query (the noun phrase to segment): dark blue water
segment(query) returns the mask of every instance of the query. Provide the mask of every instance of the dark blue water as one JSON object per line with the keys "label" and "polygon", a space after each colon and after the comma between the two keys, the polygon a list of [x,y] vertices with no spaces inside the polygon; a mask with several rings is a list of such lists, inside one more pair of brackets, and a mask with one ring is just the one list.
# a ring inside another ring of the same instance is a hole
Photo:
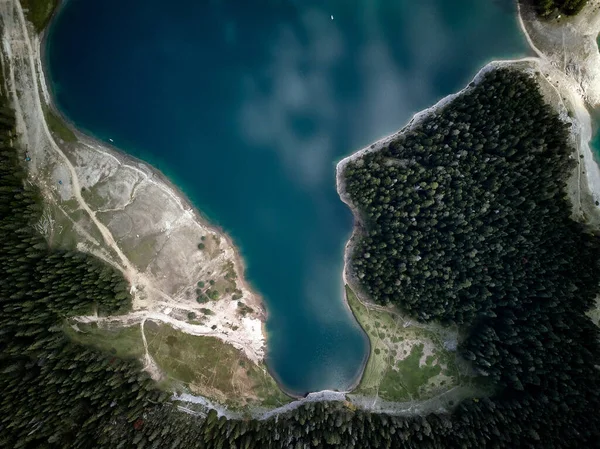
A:
{"label": "dark blue water", "polygon": [[334,167],[339,158],[404,125],[411,115],[466,84],[483,64],[494,58],[524,55],[527,47],[519,32],[511,0],[318,0],[170,0],[68,0],[53,24],[47,42],[48,72],[57,103],[65,115],[89,133],[105,140],[112,138],[118,147],[157,166],[175,181],[201,211],[232,236],[247,262],[247,278],[266,301],[268,312],[268,365],[286,390],[299,393],[324,389],[345,389],[356,380],[368,350],[366,338],[342,303],[342,252],[352,228],[352,217],[335,192]]}

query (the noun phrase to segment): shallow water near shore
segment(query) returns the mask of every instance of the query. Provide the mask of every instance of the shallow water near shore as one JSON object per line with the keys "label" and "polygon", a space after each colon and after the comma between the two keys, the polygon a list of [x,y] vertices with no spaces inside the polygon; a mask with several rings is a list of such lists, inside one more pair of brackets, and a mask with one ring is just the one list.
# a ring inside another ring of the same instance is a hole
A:
{"label": "shallow water near shore", "polygon": [[47,72],[58,108],[84,131],[156,166],[180,187],[204,215],[230,235],[246,261],[246,277],[267,303],[268,367],[286,391],[297,394],[326,389],[348,390],[358,379],[369,348],[368,341],[344,303],[342,279],[343,251],[352,229],[352,215],[335,192],[335,163],[341,158],[402,127],[414,113],[461,89],[488,60],[526,55],[527,45],[520,33],[511,1],[429,0],[416,3],[405,0],[254,0],[174,1],[143,0],[67,0],[52,24],[46,43]]}
{"label": "shallow water near shore", "polygon": [[590,110],[591,120],[592,118],[593,136],[590,142],[590,148],[594,156],[596,162],[600,164],[600,108]]}

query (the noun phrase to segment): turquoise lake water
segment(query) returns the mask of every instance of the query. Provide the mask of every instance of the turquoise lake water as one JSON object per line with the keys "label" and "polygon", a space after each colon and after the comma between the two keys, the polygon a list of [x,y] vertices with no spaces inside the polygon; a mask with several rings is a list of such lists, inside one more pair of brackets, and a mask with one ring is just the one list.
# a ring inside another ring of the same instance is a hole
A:
{"label": "turquoise lake water", "polygon": [[180,187],[204,215],[231,235],[247,263],[247,279],[265,299],[268,312],[268,367],[286,390],[298,394],[325,389],[347,389],[359,377],[369,342],[343,303],[341,278],[343,248],[351,232],[353,218],[335,191],[335,164],[341,158],[402,127],[414,113],[463,87],[488,60],[525,55],[528,50],[519,30],[511,0],[424,0],[417,2],[405,0],[170,0],[68,0],[50,28],[46,46],[47,71],[59,110],[82,129],[158,167]]}

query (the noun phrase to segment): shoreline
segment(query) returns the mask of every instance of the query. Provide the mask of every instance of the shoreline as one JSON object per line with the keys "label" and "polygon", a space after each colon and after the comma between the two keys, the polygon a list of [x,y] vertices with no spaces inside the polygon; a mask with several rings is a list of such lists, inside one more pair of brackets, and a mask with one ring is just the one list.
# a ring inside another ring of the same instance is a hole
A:
{"label": "shoreline", "polygon": [[[256,309],[256,317],[260,322],[260,329],[263,347],[257,361],[265,367],[269,375],[273,378],[281,392],[292,399],[304,397],[291,394],[272,372],[266,363],[268,346],[266,327],[268,313],[264,300],[251,285],[245,277],[246,267],[241,251],[234,243],[232,237],[221,227],[212,223],[168,177],[148,163],[119,149],[115,146],[105,142],[87,133],[79,128],[59,110],[54,101],[47,72],[46,64],[47,60],[46,47],[50,27],[52,23],[60,13],[60,9],[66,2],[61,0],[53,14],[46,28],[41,34],[31,33],[30,28],[31,24],[24,18],[26,25],[24,29],[30,39],[32,53],[31,57],[33,64],[31,68],[35,78],[33,82],[37,84],[38,98],[39,103],[49,108],[76,137],[76,141],[72,145],[82,145],[93,151],[97,152],[114,160],[119,166],[126,167],[140,174],[150,183],[170,197],[176,204],[183,214],[190,214],[193,219],[199,226],[219,236],[232,250],[234,261],[234,268],[237,280],[247,295],[245,302]],[[15,9],[23,14],[22,8],[19,1],[15,0]],[[246,352],[243,346],[229,342],[240,351]],[[70,144],[64,141],[60,144],[68,148]]]}
{"label": "shoreline", "polygon": [[383,307],[374,304],[361,297],[363,293],[353,277],[349,273],[349,260],[356,240],[360,235],[364,227],[360,212],[347,195],[345,183],[342,173],[348,163],[361,158],[369,153],[381,150],[384,146],[400,136],[406,131],[411,129],[432,114],[434,114],[449,103],[472,88],[472,83],[477,84],[482,76],[500,66],[504,66],[522,62],[528,62],[531,58],[524,58],[516,60],[507,60],[491,61],[478,71],[469,83],[458,92],[447,95],[431,106],[414,114],[407,124],[397,131],[381,138],[369,145],[341,159],[336,165],[336,189],[342,202],[347,205],[353,215],[353,229],[350,237],[345,246],[344,257],[344,263],[342,275],[343,282],[349,286],[355,293],[360,302],[367,307]]}
{"label": "shoreline", "polygon": [[[347,195],[345,183],[342,173],[347,164],[372,152],[379,151],[386,145],[456,98],[469,90],[486,73],[500,67],[528,63],[535,64],[540,72],[544,69],[543,64],[552,67],[552,63],[541,50],[537,47],[526,28],[521,5],[519,0],[517,6],[517,17],[520,28],[530,48],[538,56],[506,60],[495,60],[488,63],[478,71],[470,83],[458,92],[445,96],[433,105],[414,114],[407,124],[397,131],[381,138],[361,149],[341,159],[336,165],[336,189],[341,201],[348,206],[353,215],[353,228],[344,250],[344,262],[341,280],[353,290],[358,300],[367,308],[386,308],[369,302],[357,281],[349,272],[351,255],[356,241],[363,231],[364,225],[360,212]],[[593,201],[600,201],[600,162],[596,158],[590,145],[594,136],[594,125],[592,116],[584,98],[585,92],[582,86],[575,86],[575,96],[570,90],[570,77],[556,68],[554,69],[566,78],[567,86],[563,85],[561,90],[555,87],[546,76],[540,76],[553,87],[561,101],[566,90],[569,95],[572,105],[576,110],[576,116],[571,119],[578,129],[570,129],[574,152],[578,155],[584,154],[585,194],[589,194],[593,204],[586,204],[598,215],[600,211]],[[360,384],[369,358],[368,356],[362,368],[362,373],[354,389]],[[600,28],[595,31],[596,52],[600,54],[596,39],[600,32]],[[561,113],[557,105],[551,105],[560,117]],[[582,171],[581,167],[575,167],[574,176]],[[575,199],[569,195],[569,200],[575,209]],[[594,5],[591,1],[585,9],[590,10]],[[344,294],[345,305],[351,309]],[[582,188],[580,179],[578,187]],[[569,190],[567,184],[564,191]],[[579,13],[580,17],[584,11]]]}
{"label": "shoreline", "polygon": [[[163,186],[165,192],[174,198],[184,211],[190,211],[201,225],[220,235],[234,251],[236,273],[241,284],[261,306],[262,334],[264,338],[266,350],[262,360],[266,360],[268,351],[266,325],[268,314],[264,300],[250,285],[243,276],[246,270],[246,266],[240,250],[223,228],[211,224],[208,217],[203,216],[200,210],[196,208],[183,191],[172,182],[159,170],[147,163],[113,146],[83,132],[60,112],[54,103],[46,71],[46,43],[49,28],[67,1],[60,0],[48,26],[38,37],[34,43],[37,47],[36,62],[38,68],[37,81],[42,84],[40,98],[65,124],[76,136],[81,143],[95,151],[101,152],[115,159],[121,164],[142,172],[158,186]],[[363,229],[363,224],[357,209],[348,198],[341,174],[348,162],[359,158],[373,151],[377,151],[392,140],[419,123],[424,119],[467,91],[471,86],[469,84],[462,89],[439,100],[436,104],[415,114],[406,125],[394,133],[384,137],[339,161],[336,165],[336,188],[341,200],[347,205],[353,214],[353,230],[344,248],[344,263],[342,275],[342,300],[354,316],[353,312],[346,298],[344,287],[346,283],[356,294],[358,299],[367,307],[377,306],[361,299],[361,290],[355,285],[355,281],[349,273],[349,257],[356,241]],[[370,355],[371,342],[367,334],[358,321],[356,322],[367,337],[369,348],[356,381],[348,391],[336,392],[329,390],[308,393],[303,396],[295,395],[288,393],[266,365],[270,375],[276,382],[281,391],[292,398],[301,400],[323,393],[323,397],[315,400],[328,402],[327,393],[344,395],[353,391],[361,383]],[[544,61],[541,53],[535,48],[523,24],[522,29],[532,49],[538,53],[539,58],[525,58],[503,61],[493,61],[485,65],[475,76],[471,82],[475,82],[489,70],[495,70],[498,66],[533,61],[539,64]],[[598,164],[587,156],[584,158],[587,168],[591,162],[598,169]],[[520,8],[517,13],[519,19],[522,23]],[[269,414],[269,417],[285,411]],[[588,143],[587,150],[592,154]],[[589,186],[593,195],[592,186]],[[586,177],[589,185],[590,179]],[[591,171],[586,170],[586,175]]]}
{"label": "shoreline", "polygon": [[[600,12],[598,0],[591,0],[578,15],[564,19],[560,26],[556,20],[542,21],[536,18],[534,12],[529,7],[518,2],[518,19],[521,30],[533,51],[538,55],[536,59],[554,74],[558,74],[559,80],[554,83],[545,75],[546,81],[556,92],[564,107],[565,96],[575,110],[575,117],[570,118],[579,129],[571,132],[578,154],[583,155],[583,166],[578,169],[579,178],[582,174],[587,182],[578,181],[580,191],[592,198],[592,204],[583,204],[579,198],[581,219],[591,218],[593,227],[600,227],[600,211],[593,202],[600,200],[600,162],[592,150],[591,144],[599,126],[598,121],[594,122],[592,111],[599,111],[600,101],[600,50],[598,46],[598,38],[600,31]],[[568,32],[571,46],[577,50],[569,53],[565,44],[565,28]],[[557,39],[559,30],[563,40],[557,50],[557,43],[552,41]],[[536,43],[536,38],[545,40]],[[586,212],[593,217],[585,217]],[[562,55],[556,52],[562,50]]]}
{"label": "shoreline", "polygon": [[[184,212],[191,212],[198,223],[202,226],[214,232],[224,239],[233,250],[235,255],[235,265],[237,278],[245,289],[251,294],[256,303],[260,305],[261,313],[261,322],[266,325],[268,314],[263,298],[256,291],[245,278],[246,266],[240,250],[231,237],[221,226],[213,224],[193,203],[185,193],[157,168],[137,157],[133,156],[125,151],[94,136],[85,132],[61,112],[55,104],[53,93],[47,72],[46,42],[48,38],[48,30],[60,12],[60,8],[66,4],[66,0],[60,0],[55,11],[46,28],[36,43],[39,49],[36,62],[39,69],[39,81],[42,86],[45,104],[68,128],[76,137],[78,141],[90,149],[105,154],[114,159],[121,165],[126,166],[141,173],[148,178],[151,182],[173,198]],[[263,332],[265,339],[267,334]]]}
{"label": "shoreline", "polygon": [[[55,104],[52,86],[47,71],[47,40],[49,36],[49,30],[60,13],[62,7],[70,0],[60,0],[48,24],[41,34],[36,36],[36,41],[31,43],[37,46],[36,63],[38,70],[38,80],[41,86],[41,94],[40,99],[65,125],[76,137],[79,142],[94,151],[105,154],[114,159],[121,165],[129,167],[142,173],[158,187],[164,186],[163,190],[177,202],[184,211],[190,211],[201,225],[221,236],[233,250],[235,257],[236,276],[242,285],[253,297],[253,305],[259,305],[260,311],[261,330],[265,343],[265,350],[261,361],[269,374],[283,393],[296,401],[305,401],[312,395],[319,395],[323,393],[348,394],[358,387],[369,359],[370,341],[367,334],[357,321],[356,324],[364,335],[368,344],[368,350],[363,358],[360,369],[356,378],[346,390],[323,390],[301,394],[290,391],[286,389],[280,379],[266,362],[268,355],[268,334],[267,329],[268,311],[264,299],[251,285],[244,276],[246,271],[246,263],[240,250],[235,244],[231,236],[220,226],[214,224],[196,207],[183,190],[176,186],[162,171],[143,160],[126,152],[113,144],[105,142],[80,128],[64,114]],[[355,320],[355,316],[346,299],[344,285],[342,285],[341,294],[343,303]]]}
{"label": "shoreline", "polygon": [[[530,47],[538,56],[507,60],[495,60],[488,63],[475,75],[470,83],[458,92],[445,96],[432,106],[414,114],[407,124],[399,130],[378,140],[340,160],[336,165],[336,189],[341,201],[348,206],[353,215],[353,229],[344,251],[344,264],[342,274],[343,283],[348,285],[354,292],[358,300],[367,308],[384,307],[372,303],[367,299],[358,282],[350,273],[350,258],[357,240],[363,231],[364,225],[360,212],[350,199],[346,191],[346,186],[342,174],[348,163],[361,158],[369,153],[379,151],[386,145],[430,116],[478,83],[482,76],[488,72],[503,66],[514,66],[520,63],[525,63],[535,64],[537,70],[542,71],[552,66],[551,62],[537,47],[531,38],[526,28],[522,14],[520,2],[517,6],[517,17],[520,24],[521,31],[525,36]],[[600,200],[600,166],[593,153],[590,144],[594,135],[592,127],[592,117],[584,99],[576,87],[574,95],[568,82],[572,80],[567,74],[563,74],[557,67],[553,69],[564,75],[566,84],[556,88],[545,76],[541,75],[556,91],[560,100],[564,103],[562,99],[566,92],[570,98],[572,105],[576,110],[576,116],[571,118],[574,125],[571,131],[571,135],[574,152],[578,155],[584,153],[585,177],[586,181],[584,186],[593,201]],[[556,113],[562,115],[558,105],[551,104]],[[575,198],[569,197],[572,207],[575,208]],[[586,204],[598,213],[598,206]],[[576,167],[573,174],[579,173],[581,169]],[[360,384],[365,371],[363,366],[363,372],[357,386]],[[542,87],[539,78],[535,81]],[[516,70],[526,70],[517,66]],[[346,305],[350,307],[345,297]],[[600,52],[596,44],[596,51]],[[545,63],[549,67],[542,67]],[[569,186],[565,185],[565,192]],[[592,7],[591,3],[588,8]]]}
{"label": "shoreline", "polygon": [[353,217],[353,227],[349,238],[344,248],[343,258],[344,262],[342,273],[343,301],[366,337],[368,342],[368,350],[361,367],[360,374],[350,388],[348,394],[358,388],[363,379],[366,368],[371,356],[372,343],[368,333],[361,325],[347,299],[345,289],[346,284],[354,292],[358,301],[367,309],[374,308],[387,309],[383,306],[376,305],[365,298],[366,294],[362,290],[359,284],[350,273],[350,258],[357,240],[363,232],[364,226],[360,212],[350,199],[346,191],[345,182],[341,174],[348,163],[372,152],[379,151],[387,144],[397,138],[429,116],[445,106],[454,99],[461,95],[471,88],[473,83],[477,83],[482,76],[489,71],[496,69],[500,65],[509,65],[514,61],[492,61],[484,66],[466,86],[458,92],[447,95],[431,106],[414,114],[406,125],[399,130],[378,140],[340,160],[336,165],[336,189],[341,201],[351,210]]}

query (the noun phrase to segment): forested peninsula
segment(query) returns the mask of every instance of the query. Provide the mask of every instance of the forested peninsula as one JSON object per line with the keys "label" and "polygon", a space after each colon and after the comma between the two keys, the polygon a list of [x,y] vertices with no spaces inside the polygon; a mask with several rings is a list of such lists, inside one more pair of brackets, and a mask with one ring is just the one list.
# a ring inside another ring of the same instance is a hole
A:
{"label": "forested peninsula", "polygon": [[[511,391],[545,390],[554,392],[557,406],[570,397],[582,394],[592,400],[582,411],[598,406],[598,398],[584,392],[598,384],[600,375],[594,366],[600,355],[596,328],[585,314],[598,294],[600,245],[599,237],[571,219],[571,208],[563,188],[574,164],[567,125],[544,102],[531,75],[501,67],[484,75],[479,83],[381,149],[348,162],[343,172],[347,193],[363,219],[364,234],[357,238],[351,253],[350,272],[356,284],[370,299],[385,305],[392,303],[423,321],[432,319],[464,325],[468,330],[460,351],[482,374]],[[570,379],[573,390],[565,389],[565,379]]]}
{"label": "forested peninsula", "polygon": [[27,176],[26,149],[20,144],[12,101],[4,89],[0,95],[0,402],[0,447],[15,448],[376,448],[600,448],[600,347],[598,329],[586,314],[598,294],[600,239],[595,229],[573,220],[573,206],[567,198],[565,184],[578,162],[570,130],[575,124],[546,103],[536,71],[508,64],[487,69],[462,93],[425,114],[378,148],[355,155],[337,168],[343,195],[359,220],[347,257],[346,280],[362,299],[395,308],[421,322],[439,321],[461,327],[460,353],[491,394],[462,400],[451,410],[420,414],[391,415],[358,409],[351,402],[311,402],[268,419],[228,418],[213,410],[208,413],[181,407],[161,385],[150,378],[138,360],[74,341],[72,317],[129,313],[134,301],[128,282],[118,270],[93,254],[53,247],[42,233],[44,197]]}

